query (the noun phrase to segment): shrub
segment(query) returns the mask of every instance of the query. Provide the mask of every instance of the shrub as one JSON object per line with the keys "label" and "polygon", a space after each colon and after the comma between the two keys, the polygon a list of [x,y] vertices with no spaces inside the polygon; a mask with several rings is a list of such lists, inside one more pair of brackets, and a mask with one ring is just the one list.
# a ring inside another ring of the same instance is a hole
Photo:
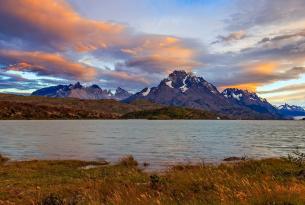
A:
{"label": "shrub", "polygon": [[59,196],[55,194],[51,194],[49,195],[42,200],[41,205],[62,205],[64,204],[63,199]]}
{"label": "shrub", "polygon": [[129,167],[134,167],[138,165],[138,163],[134,158],[132,155],[127,155],[129,156],[126,156],[120,159],[119,164],[120,165],[126,166]]}
{"label": "shrub", "polygon": [[300,166],[302,166],[305,162],[305,153],[300,152],[298,149],[297,150],[288,155],[288,160],[299,165]]}
{"label": "shrub", "polygon": [[150,178],[150,185],[152,189],[157,189],[160,183],[160,177],[159,176],[154,174],[155,175],[151,175]]}

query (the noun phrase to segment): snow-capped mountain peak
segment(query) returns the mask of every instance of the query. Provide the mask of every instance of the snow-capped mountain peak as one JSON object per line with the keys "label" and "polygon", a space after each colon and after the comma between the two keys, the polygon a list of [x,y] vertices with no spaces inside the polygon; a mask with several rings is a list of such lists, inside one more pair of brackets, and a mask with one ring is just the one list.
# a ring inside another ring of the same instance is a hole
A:
{"label": "snow-capped mountain peak", "polygon": [[165,86],[174,89],[178,90],[182,93],[186,93],[190,89],[195,88],[204,87],[212,93],[215,94],[219,94],[219,92],[216,87],[206,81],[201,77],[196,76],[194,73],[184,71],[176,70],[175,69],[166,79],[162,80],[159,86]]}
{"label": "snow-capped mountain peak", "polygon": [[286,103],[283,105],[281,105],[277,107],[278,110],[282,115],[287,116],[293,117],[300,116],[305,116],[305,109],[303,107],[294,105],[290,105]]}
{"label": "snow-capped mountain peak", "polygon": [[305,112],[305,109],[300,106],[292,105],[290,105],[286,103],[284,105],[280,105],[278,108],[279,110],[283,110],[296,111]]}
{"label": "snow-capped mountain peak", "polygon": [[223,96],[228,99],[234,99],[238,101],[242,101],[240,100],[245,99],[252,101],[257,101],[266,102],[266,99],[260,98],[256,93],[248,91],[249,90],[243,90],[235,88],[226,88],[222,93]]}
{"label": "snow-capped mountain peak", "polygon": [[239,105],[247,107],[260,113],[268,113],[278,114],[277,109],[272,105],[265,99],[260,97],[255,93],[247,90],[243,90],[235,88],[226,88],[222,93],[222,94],[229,102],[238,104]]}

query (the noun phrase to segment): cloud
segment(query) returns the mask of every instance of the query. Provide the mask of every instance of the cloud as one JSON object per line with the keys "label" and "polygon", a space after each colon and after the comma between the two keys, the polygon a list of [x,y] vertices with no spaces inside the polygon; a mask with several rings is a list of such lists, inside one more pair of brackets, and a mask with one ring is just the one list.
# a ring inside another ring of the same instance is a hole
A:
{"label": "cloud", "polygon": [[271,101],[274,103],[281,104],[283,104],[283,102],[288,102],[285,100],[291,101],[298,102],[298,104],[303,104],[305,103],[304,98],[305,100],[305,91],[299,91],[288,94],[283,94],[275,96],[270,96],[269,99]]}
{"label": "cloud", "polygon": [[203,57],[202,61],[207,63],[206,73],[203,73],[203,75],[214,73],[209,79],[216,83],[220,88],[231,87],[235,87],[244,88],[255,91],[257,87],[278,81],[282,81],[300,78],[302,74],[305,74],[304,66],[305,60],[305,43],[304,28],[301,27],[294,30],[289,30],[283,33],[269,35],[261,40],[255,42],[244,49],[232,52],[218,53],[211,54]]}
{"label": "cloud", "polygon": [[107,47],[109,43],[120,41],[123,39],[116,39],[117,35],[121,33],[125,29],[123,25],[91,20],[83,18],[76,13],[64,0],[44,0],[43,3],[38,0],[18,0],[14,1],[8,0],[4,0],[1,2],[0,13],[0,21],[1,33],[9,40],[19,39],[22,43],[24,47],[28,48],[34,46],[34,45],[41,49],[45,49],[64,50],[71,47],[78,51],[86,51],[95,49],[99,47]]}
{"label": "cloud", "polygon": [[305,92],[305,83],[301,83],[301,84],[290,85],[277,88],[270,90],[259,91],[259,94],[272,94],[286,92],[297,92],[301,91]]}
{"label": "cloud", "polygon": [[60,77],[70,79],[77,79],[86,81],[94,79],[97,74],[97,69],[78,63],[73,62],[63,57],[58,54],[53,54],[41,52],[30,52],[11,50],[6,50],[0,49],[0,62],[8,65],[4,70],[24,71],[31,72],[35,73],[39,75]]}
{"label": "cloud", "polygon": [[212,42],[212,44],[223,43],[231,43],[235,41],[241,40],[247,37],[247,35],[245,31],[241,30],[242,31],[233,32],[229,34],[226,36],[220,35],[218,36],[216,41]]}
{"label": "cloud", "polygon": [[301,77],[305,72],[305,67],[299,67],[287,68],[281,61],[271,60],[263,60],[258,62],[250,63],[246,61],[243,63],[228,65],[224,67],[218,67],[218,71],[210,71],[213,72],[222,73],[222,75],[213,76],[213,81],[220,89],[224,89],[228,87],[232,87],[254,91],[256,91],[257,87],[270,84],[279,81],[284,81],[288,80],[297,79]]}
{"label": "cloud", "polygon": [[19,90],[23,92],[25,92],[29,90],[30,89],[38,89],[51,83],[51,84],[56,83],[60,83],[60,81],[58,81],[47,79],[28,79],[23,77],[16,73],[8,73],[4,71],[6,70],[0,70],[0,89],[6,90],[8,89]]}
{"label": "cloud", "polygon": [[236,0],[236,11],[230,17],[225,20],[226,27],[230,30],[245,29],[254,28],[252,27],[275,25],[281,23],[293,22],[304,19],[305,15],[304,13],[305,1],[301,0],[278,0],[274,1],[266,0],[250,0],[246,3],[242,0]]}
{"label": "cloud", "polygon": [[139,36],[140,40],[139,39],[137,45],[126,49],[121,49],[121,51],[127,55],[126,61],[122,63],[117,64],[119,69],[139,69],[145,72],[152,73],[168,73],[172,71],[178,67],[181,67],[187,70],[191,70],[195,67],[197,67],[202,64],[196,60],[197,56],[199,53],[198,45],[196,45],[192,40],[182,39],[175,37],[171,37],[154,35],[147,35],[143,36]]}

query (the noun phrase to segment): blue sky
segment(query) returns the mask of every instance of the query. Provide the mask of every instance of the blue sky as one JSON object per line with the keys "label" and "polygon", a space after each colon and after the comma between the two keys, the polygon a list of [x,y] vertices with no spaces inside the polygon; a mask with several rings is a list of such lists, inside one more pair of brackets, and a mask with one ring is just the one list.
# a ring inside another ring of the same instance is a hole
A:
{"label": "blue sky", "polygon": [[235,87],[255,91],[276,105],[286,102],[305,106],[305,16],[304,12],[305,4],[304,0],[279,0],[275,1],[265,0],[114,0],[47,0],[43,1],[35,0],[2,0],[0,8],[0,92],[30,92],[40,87],[78,81],[89,84],[96,83],[105,88],[114,89],[118,86],[134,91],[157,84],[164,77],[177,68],[195,72],[214,84],[221,90],[227,87]]}

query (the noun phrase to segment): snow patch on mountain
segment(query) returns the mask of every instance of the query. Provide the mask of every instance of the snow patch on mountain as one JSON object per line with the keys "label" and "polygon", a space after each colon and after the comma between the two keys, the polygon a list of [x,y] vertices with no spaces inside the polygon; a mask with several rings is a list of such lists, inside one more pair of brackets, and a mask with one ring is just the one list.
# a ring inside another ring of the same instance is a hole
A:
{"label": "snow patch on mountain", "polygon": [[172,81],[170,80],[168,81],[165,82],[165,83],[168,87],[173,88],[174,88],[172,85]]}
{"label": "snow patch on mountain", "polygon": [[237,95],[233,93],[232,92],[232,97],[239,101],[240,101],[242,96],[244,95],[242,94],[237,94]]}
{"label": "snow patch on mountain", "polygon": [[180,88],[183,93],[187,91],[188,89],[186,82],[186,81],[189,76],[188,74],[186,77],[185,75],[185,78],[183,80],[183,84]]}
{"label": "snow patch on mountain", "polygon": [[149,95],[149,94],[151,90],[150,88],[146,88],[146,89],[142,94],[142,96],[146,96]]}

